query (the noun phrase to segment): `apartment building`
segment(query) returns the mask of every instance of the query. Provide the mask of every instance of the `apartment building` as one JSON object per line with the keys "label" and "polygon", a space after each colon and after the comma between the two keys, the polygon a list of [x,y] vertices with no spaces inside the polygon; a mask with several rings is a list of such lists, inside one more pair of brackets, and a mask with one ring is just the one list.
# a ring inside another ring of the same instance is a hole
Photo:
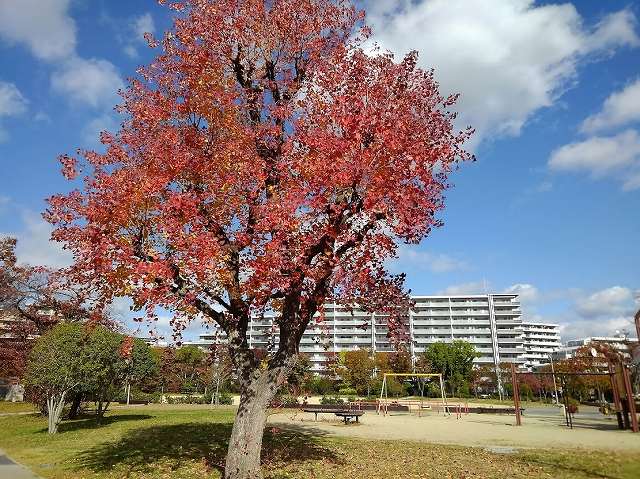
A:
{"label": "apartment building", "polygon": [[524,367],[531,371],[544,364],[548,364],[552,355],[562,347],[558,324],[542,323],[523,322],[521,326],[522,330],[523,343],[525,351],[523,357],[525,362]]}
{"label": "apartment building", "polygon": [[12,327],[16,320],[13,315],[4,314],[0,310],[0,339],[11,339],[12,336],[10,332]]}
{"label": "apartment building", "polygon": [[[407,314],[408,349],[414,359],[431,344],[438,342],[449,342],[457,339],[467,341],[474,345],[480,356],[474,361],[478,365],[496,366],[501,362],[514,362],[523,368],[526,363],[519,296],[512,294],[479,294],[454,296],[413,296],[414,306]],[[388,337],[388,330],[384,315],[367,313],[357,309],[351,311],[340,305],[330,303],[325,305],[325,318],[323,322],[310,324],[301,340],[300,351],[310,356],[313,370],[317,372],[323,370],[330,353],[366,348],[376,352],[392,352],[393,348]],[[248,332],[249,347],[267,349],[277,346],[278,340],[277,330],[272,317],[252,320]],[[224,340],[224,335],[215,329],[200,336],[200,341],[188,343],[204,347],[214,342]]]}

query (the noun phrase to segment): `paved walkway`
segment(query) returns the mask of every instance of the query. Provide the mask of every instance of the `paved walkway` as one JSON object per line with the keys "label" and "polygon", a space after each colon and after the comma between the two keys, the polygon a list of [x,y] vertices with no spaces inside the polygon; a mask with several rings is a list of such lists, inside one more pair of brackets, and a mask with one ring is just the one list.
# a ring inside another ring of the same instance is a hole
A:
{"label": "paved walkway", "polygon": [[16,412],[4,413],[0,413],[0,417],[10,416],[25,415],[30,415],[39,414],[35,411],[30,411],[32,412]]}
{"label": "paved walkway", "polygon": [[0,450],[0,479],[39,479],[39,476],[36,475],[23,466],[16,463],[7,456],[4,451]]}

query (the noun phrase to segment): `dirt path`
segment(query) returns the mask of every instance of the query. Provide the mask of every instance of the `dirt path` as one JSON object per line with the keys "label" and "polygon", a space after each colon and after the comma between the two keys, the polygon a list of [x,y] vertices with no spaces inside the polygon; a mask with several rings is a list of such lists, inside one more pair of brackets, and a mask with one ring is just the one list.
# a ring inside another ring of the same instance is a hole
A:
{"label": "dirt path", "polygon": [[379,416],[373,411],[367,411],[358,425],[344,425],[331,415],[322,413],[316,423],[313,414],[294,411],[274,415],[269,418],[269,424],[284,426],[292,424],[297,426],[315,428],[331,435],[377,439],[391,439],[474,446],[509,446],[525,448],[577,448],[640,451],[640,434],[617,430],[614,419],[602,417],[595,420],[588,417],[577,421],[577,427],[570,429],[564,425],[564,419],[558,410],[551,410],[547,415],[523,416],[523,427],[514,426],[514,417],[507,415],[469,414],[457,420],[455,415],[445,416],[431,412],[421,417],[405,414]]}

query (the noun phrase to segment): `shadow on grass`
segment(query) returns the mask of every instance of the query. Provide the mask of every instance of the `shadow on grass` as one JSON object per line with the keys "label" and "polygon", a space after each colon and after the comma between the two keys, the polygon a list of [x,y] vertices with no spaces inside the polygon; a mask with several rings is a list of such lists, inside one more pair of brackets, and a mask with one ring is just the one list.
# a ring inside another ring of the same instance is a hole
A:
{"label": "shadow on grass", "polygon": [[[90,429],[94,429],[118,422],[144,420],[155,417],[154,416],[143,414],[122,414],[120,415],[116,414],[104,417],[99,425],[97,423],[94,415],[84,414],[73,420],[66,420],[59,425],[58,429],[59,433],[69,432],[79,430]],[[40,431],[43,432],[47,432],[46,427]]]}
{"label": "shadow on grass", "polygon": [[[126,437],[116,442],[101,444],[81,453],[78,458],[78,467],[97,472],[111,471],[115,468],[127,470],[126,474],[151,472],[161,464],[170,467],[172,471],[178,470],[185,461],[194,461],[203,462],[209,467],[222,472],[232,425],[228,423],[186,423],[173,425],[162,425],[136,429],[129,432]],[[325,433],[319,430],[303,429],[295,426],[282,430],[268,427],[265,431],[262,453],[263,464],[275,465],[287,462],[301,462],[320,459],[341,464],[341,459],[330,449],[320,444],[318,440]]]}
{"label": "shadow on grass", "polygon": [[609,472],[605,473],[600,472],[591,467],[587,467],[580,465],[574,465],[546,459],[541,457],[535,457],[531,455],[525,455],[527,463],[532,463],[543,467],[555,469],[557,471],[562,471],[570,473],[580,473],[590,477],[605,479],[622,479],[622,478]]}

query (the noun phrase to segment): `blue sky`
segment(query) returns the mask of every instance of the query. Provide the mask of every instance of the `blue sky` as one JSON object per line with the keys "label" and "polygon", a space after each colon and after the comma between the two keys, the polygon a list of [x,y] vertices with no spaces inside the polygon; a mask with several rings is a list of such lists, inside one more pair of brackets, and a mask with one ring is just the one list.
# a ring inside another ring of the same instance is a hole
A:
{"label": "blue sky", "polygon": [[[628,1],[535,2],[527,0],[379,0],[364,3],[378,44],[399,54],[415,49],[421,53],[421,66],[435,68],[444,92],[461,92],[460,125],[471,123],[477,130],[472,146],[478,161],[464,165],[452,178],[453,188],[447,192],[447,208],[441,215],[446,224],[418,247],[403,247],[392,269],[407,272],[408,285],[416,294],[517,291],[522,294],[525,318],[561,323],[564,338],[611,334],[626,327],[629,331],[640,285],[640,4]],[[159,34],[171,25],[169,11],[153,1],[89,0],[0,0],[0,233],[18,236],[20,260],[57,266],[69,260],[57,245],[48,243],[49,228],[40,219],[45,197],[68,188],[55,157],[82,147],[97,147],[98,131],[117,127],[118,120],[111,109],[118,99],[115,92],[152,54],[141,36],[146,30]],[[199,328],[195,325],[186,336],[193,336]]]}

